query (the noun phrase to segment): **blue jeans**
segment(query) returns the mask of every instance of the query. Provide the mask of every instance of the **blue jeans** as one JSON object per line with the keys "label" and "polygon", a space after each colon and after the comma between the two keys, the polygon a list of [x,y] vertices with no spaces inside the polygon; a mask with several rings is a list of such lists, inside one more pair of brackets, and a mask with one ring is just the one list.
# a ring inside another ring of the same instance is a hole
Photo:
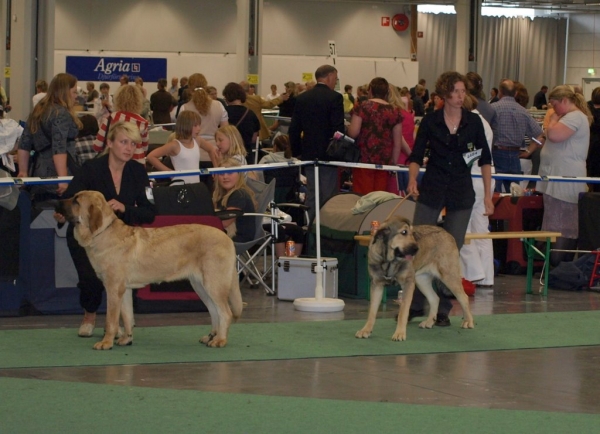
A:
{"label": "blue jeans", "polygon": [[[515,151],[492,149],[492,155],[495,168],[497,174],[522,174],[518,147]],[[510,188],[511,180],[498,180],[502,182],[496,182],[495,192],[502,192],[502,187],[504,187],[504,191],[508,193],[510,192]]]}

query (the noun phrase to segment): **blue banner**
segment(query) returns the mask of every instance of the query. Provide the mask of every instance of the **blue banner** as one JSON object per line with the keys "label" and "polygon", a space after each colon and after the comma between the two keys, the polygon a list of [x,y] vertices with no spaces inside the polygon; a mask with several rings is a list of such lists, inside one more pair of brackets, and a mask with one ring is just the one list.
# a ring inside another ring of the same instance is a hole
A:
{"label": "blue banner", "polygon": [[136,77],[140,77],[146,82],[157,82],[159,79],[167,77],[167,60],[164,58],[142,58],[120,57],[98,57],[76,56],[67,56],[66,61],[66,72],[75,76],[80,81],[94,81],[117,82],[122,75],[127,75],[132,82]]}

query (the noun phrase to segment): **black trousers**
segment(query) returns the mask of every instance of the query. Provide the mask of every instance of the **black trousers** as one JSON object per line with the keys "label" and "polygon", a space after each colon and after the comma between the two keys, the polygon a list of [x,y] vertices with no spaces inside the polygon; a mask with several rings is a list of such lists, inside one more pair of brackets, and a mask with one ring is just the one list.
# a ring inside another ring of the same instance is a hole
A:
{"label": "black trousers", "polygon": [[89,260],[84,248],[80,246],[76,239],[74,238],[73,225],[69,225],[67,232],[67,244],[79,278],[78,287],[80,290],[80,304],[87,312],[94,313],[97,311],[102,301],[102,296],[104,289],[103,283],[98,277]]}

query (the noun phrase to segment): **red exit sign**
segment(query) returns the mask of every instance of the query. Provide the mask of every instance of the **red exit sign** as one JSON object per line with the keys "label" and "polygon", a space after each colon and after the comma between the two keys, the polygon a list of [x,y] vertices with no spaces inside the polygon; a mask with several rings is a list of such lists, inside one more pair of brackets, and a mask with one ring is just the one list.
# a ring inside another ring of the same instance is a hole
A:
{"label": "red exit sign", "polygon": [[391,22],[391,21],[390,17],[381,17],[381,26],[388,27],[390,26]]}

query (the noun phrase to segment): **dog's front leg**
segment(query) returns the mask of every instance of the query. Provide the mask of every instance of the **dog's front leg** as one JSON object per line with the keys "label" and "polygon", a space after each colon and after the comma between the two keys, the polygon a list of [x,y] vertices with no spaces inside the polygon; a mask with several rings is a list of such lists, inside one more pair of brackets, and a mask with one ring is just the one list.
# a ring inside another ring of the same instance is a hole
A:
{"label": "dog's front leg", "polygon": [[428,301],[429,305],[430,305],[429,314],[426,320],[421,322],[419,325],[420,328],[432,328],[435,323],[436,318],[438,310],[439,302],[439,298],[435,292],[432,285],[433,278],[427,273],[416,276],[416,284]]}
{"label": "dog's front leg", "polygon": [[382,298],[384,289],[384,284],[380,281],[372,281],[370,289],[370,304],[368,318],[366,323],[364,327],[355,334],[356,338],[369,338],[372,332],[376,319],[376,318]]}
{"label": "dog's front leg", "polygon": [[105,329],[105,333],[103,339],[94,345],[94,349],[99,350],[108,350],[112,348],[115,336],[118,330],[119,319],[122,299],[125,292],[125,287],[124,283],[120,284],[111,284],[107,282],[105,285],[107,296],[107,308]]}
{"label": "dog's front leg", "polygon": [[132,345],[133,341],[133,334],[134,318],[133,309],[132,290],[131,288],[127,288],[121,302],[121,316],[123,320],[124,329],[122,335],[118,336],[117,343],[118,346]]}
{"label": "dog's front leg", "polygon": [[396,329],[392,337],[392,341],[402,341],[406,340],[406,330],[411,302],[414,294],[415,287],[414,272],[413,274],[403,278],[397,279],[401,286],[403,294],[402,301],[400,306],[398,320]]}

